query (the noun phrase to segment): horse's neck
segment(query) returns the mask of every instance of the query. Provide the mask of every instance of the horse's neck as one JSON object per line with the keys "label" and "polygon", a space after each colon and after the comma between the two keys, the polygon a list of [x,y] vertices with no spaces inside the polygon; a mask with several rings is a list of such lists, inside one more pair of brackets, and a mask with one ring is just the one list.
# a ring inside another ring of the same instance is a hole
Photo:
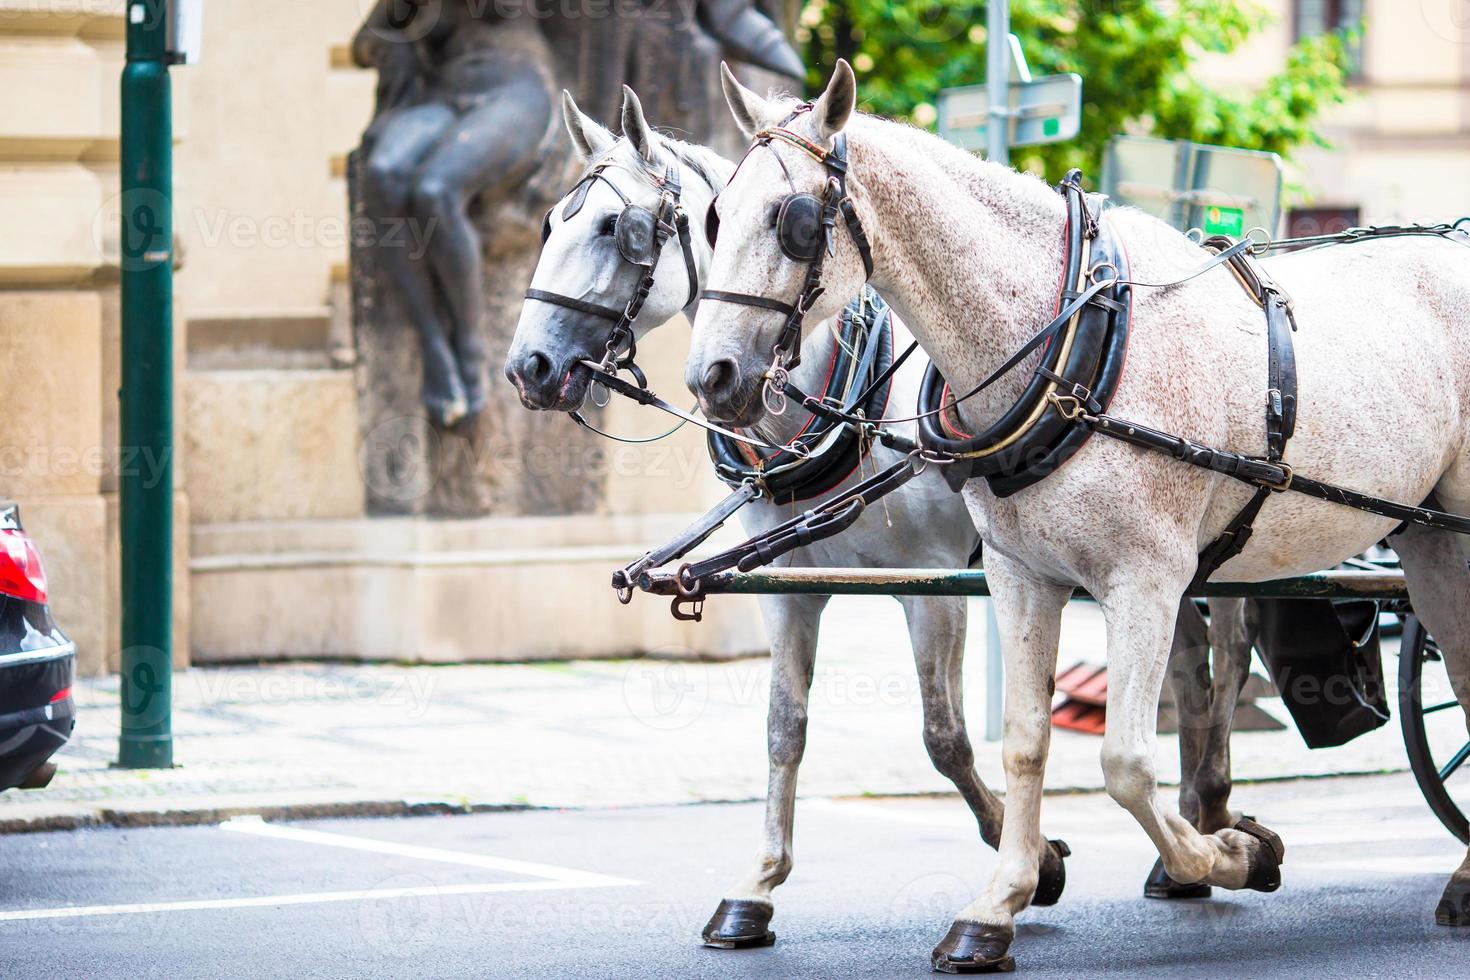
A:
{"label": "horse's neck", "polygon": [[[1033,179],[997,165],[961,157],[947,147],[920,143],[921,135],[883,123],[891,128],[853,143],[853,170],[874,217],[875,286],[895,307],[955,391],[965,391],[990,374],[1052,317],[1063,267],[1065,208],[1062,198]],[[961,408],[968,425],[985,425],[997,419],[1021,394],[1029,373],[1023,368],[1013,371]]]}

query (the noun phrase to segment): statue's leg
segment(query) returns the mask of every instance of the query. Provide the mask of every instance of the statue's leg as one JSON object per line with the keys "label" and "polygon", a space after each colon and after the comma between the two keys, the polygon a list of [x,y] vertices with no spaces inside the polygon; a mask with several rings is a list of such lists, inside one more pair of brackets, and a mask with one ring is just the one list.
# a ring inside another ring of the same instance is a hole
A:
{"label": "statue's leg", "polygon": [[468,204],[481,195],[502,196],[533,173],[553,106],[539,76],[529,68],[505,78],[491,100],[460,117],[420,169],[412,200],[414,214],[426,234],[427,257],[451,315],[453,340],[461,380],[468,397],[468,411],[472,416],[484,406],[486,377],[483,258],[480,237],[468,214]]}
{"label": "statue's leg", "polygon": [[435,294],[433,280],[416,235],[410,233],[411,197],[420,167],[457,116],[447,104],[430,103],[399,110],[375,127],[375,138],[363,175],[363,194],[367,212],[376,223],[378,261],[400,293],[406,313],[422,337],[423,400],[437,423],[450,424],[464,415],[466,401],[449,338]]}

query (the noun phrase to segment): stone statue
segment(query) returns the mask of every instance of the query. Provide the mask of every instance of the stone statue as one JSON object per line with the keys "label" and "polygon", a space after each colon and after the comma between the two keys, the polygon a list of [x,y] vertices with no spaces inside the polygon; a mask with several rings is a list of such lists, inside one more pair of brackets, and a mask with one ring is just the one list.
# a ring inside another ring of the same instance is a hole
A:
{"label": "stone statue", "polygon": [[[377,111],[364,138],[358,191],[364,212],[382,232],[376,241],[378,268],[391,282],[421,341],[423,402],[434,425],[448,429],[478,415],[486,403],[486,275],[482,236],[470,208],[521,194],[539,178],[543,192],[562,186],[565,163],[549,151],[561,137],[556,98],[561,87],[586,89],[590,80],[601,98],[615,97],[624,81],[640,84],[621,70],[645,36],[674,40],[702,29],[733,56],[792,78],[801,78],[802,64],[776,25],[747,0],[601,0],[601,4],[555,5],[523,0],[379,0],[352,43],[355,61],[379,72]],[[577,79],[563,79],[558,64],[574,46]],[[685,52],[664,50],[643,52],[676,64]],[[411,234],[389,235],[385,229],[409,223]]]}
{"label": "stone statue", "polygon": [[362,445],[360,458],[369,513],[456,516],[588,513],[603,504],[605,447],[588,433],[567,433],[566,420],[524,411],[508,385],[493,384],[486,364],[498,363],[508,346],[536,260],[541,217],[573,180],[578,166],[556,109],[565,88],[591,116],[612,127],[619,118],[623,83],[637,87],[650,112],[677,133],[735,155],[744,144],[725,107],[717,76],[721,58],[737,59],[750,85],[800,87],[801,63],[774,20],[752,4],[759,3],[785,25],[796,0],[378,0],[352,43],[355,60],[378,71],[377,112],[348,168],[354,233],[351,252],[352,307]]}

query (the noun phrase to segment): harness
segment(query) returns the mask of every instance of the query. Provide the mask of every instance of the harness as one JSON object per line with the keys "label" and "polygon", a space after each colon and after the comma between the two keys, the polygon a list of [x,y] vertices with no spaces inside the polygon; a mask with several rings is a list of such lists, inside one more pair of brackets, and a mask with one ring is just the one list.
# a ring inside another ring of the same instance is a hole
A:
{"label": "harness", "polygon": [[[1297,475],[1284,457],[1296,418],[1296,369],[1291,337],[1296,327],[1290,298],[1251,258],[1272,249],[1410,235],[1432,235],[1470,244],[1461,223],[1352,229],[1338,236],[1315,236],[1302,242],[1215,238],[1201,242],[1214,255],[1189,275],[1165,284],[1130,280],[1126,252],[1090,210],[1075,170],[1058,187],[1067,200],[1065,283],[1056,317],[985,380],[956,398],[931,364],[917,415],[904,419],[856,414],[800,391],[789,379],[788,368],[799,361],[802,319],[820,294],[824,254],[833,255],[836,218],[841,213],[871,278],[871,249],[846,190],[846,138],[839,133],[827,149],[784,127],[811,106],[802,105],[779,126],[757,133],[746,157],[758,147],[771,148],[791,189],[776,213],[777,242],[788,258],[809,263],[795,304],[757,295],[705,290],[702,298],[771,310],[785,316],[766,378],[768,408],[789,394],[812,413],[908,452],[904,459],[840,497],[829,500],[767,534],[674,573],[676,618],[698,618],[702,604],[701,577],[733,567],[747,572],[800,545],[834,534],[853,523],[868,503],[906,483],[932,462],[947,466],[950,485],[957,490],[970,479],[984,476],[997,496],[1007,496],[1044,479],[1068,460],[1094,432],[1250,483],[1256,493],[1201,555],[1191,591],[1245,547],[1264,501],[1274,493],[1295,491],[1405,522],[1470,534],[1470,518],[1387,500]],[[1170,289],[1226,264],[1266,316],[1268,331],[1268,388],[1265,401],[1265,453],[1259,457],[1212,448],[1107,414],[1126,356],[1132,288]],[[1045,351],[1020,399],[983,433],[969,436],[954,427],[954,410],[1039,351]],[[801,149],[824,166],[827,176],[821,197],[800,192],[772,143],[778,138]],[[638,562],[614,575],[614,585],[629,594],[635,570],[640,587],[652,586],[649,564]],[[916,444],[883,426],[902,421],[918,421],[921,439]],[[713,202],[706,218],[706,233],[713,245],[719,229]],[[912,345],[869,385],[884,383],[913,349]],[[681,602],[694,606],[689,616],[680,611]]]}
{"label": "harness", "polygon": [[[752,480],[773,503],[784,504],[821,497],[843,482],[857,469],[872,443],[859,428],[815,414],[790,443],[810,450],[804,457],[785,449],[767,450],[737,442],[712,431],[707,444],[719,478],[733,487]],[[875,291],[866,288],[841,311],[837,336],[821,400],[848,413],[879,418],[887,408],[892,379],[872,387],[872,382],[885,373],[893,360],[892,313]]]}
{"label": "harness", "polygon": [[1131,307],[1127,257],[1121,245],[1095,216],[1081,187],[1081,172],[1073,169],[1058,187],[1067,204],[1063,284],[1058,300],[1058,318],[980,387],[984,388],[1041,345],[1046,348],[1042,362],[1018,401],[985,431],[975,436],[963,433],[949,387],[931,361],[922,384],[918,408],[921,443],[955,461],[943,471],[953,490],[974,478],[985,477],[998,498],[1008,496],[1035,483],[1061,466],[1087,441],[1090,431],[1074,424],[1052,401],[1053,395],[1072,398],[1098,412],[1110,405],[1126,359]]}
{"label": "harness", "polygon": [[[793,303],[753,294],[714,290],[702,291],[702,299],[748,306],[779,313],[786,318],[772,350],[773,359],[768,375],[771,384],[766,388],[769,408],[772,391],[778,400],[790,369],[800,364],[802,328],[806,314],[824,291],[821,282],[825,257],[836,254],[834,232],[840,214],[862,258],[867,279],[874,271],[870,245],[846,190],[846,134],[835,135],[831,148],[824,148],[787,128],[791,122],[812,108],[812,103],[803,103],[777,126],[758,132],[735,172],[758,147],[771,150],[791,190],[778,205],[775,227],[780,248],[792,261],[808,263],[800,293]],[[786,164],[771,146],[776,139],[799,147],[825,167],[826,176],[821,197],[798,190]],[[706,213],[706,238],[712,248],[716,244],[719,225],[716,196]]]}

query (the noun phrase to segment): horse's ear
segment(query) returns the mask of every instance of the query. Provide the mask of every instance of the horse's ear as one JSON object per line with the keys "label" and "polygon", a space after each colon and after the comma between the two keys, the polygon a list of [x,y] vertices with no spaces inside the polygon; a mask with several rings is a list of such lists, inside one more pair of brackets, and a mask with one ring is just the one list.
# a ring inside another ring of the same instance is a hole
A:
{"label": "horse's ear", "polygon": [[648,124],[639,99],[635,92],[629,86],[623,85],[622,125],[623,134],[646,162],[653,163],[658,162],[658,137]]}
{"label": "horse's ear", "polygon": [[817,122],[819,140],[824,142],[844,129],[856,107],[857,89],[854,72],[846,60],[839,58],[827,87],[814,104],[813,117]]}
{"label": "horse's ear", "polygon": [[580,111],[570,92],[564,90],[562,96],[562,106],[564,121],[578,155],[584,164],[606,152],[616,141],[615,136],[607,129]]}
{"label": "horse's ear", "polygon": [[726,62],[721,62],[721,81],[725,97],[738,126],[746,137],[750,138],[780,117],[778,107],[746,87],[734,75]]}

